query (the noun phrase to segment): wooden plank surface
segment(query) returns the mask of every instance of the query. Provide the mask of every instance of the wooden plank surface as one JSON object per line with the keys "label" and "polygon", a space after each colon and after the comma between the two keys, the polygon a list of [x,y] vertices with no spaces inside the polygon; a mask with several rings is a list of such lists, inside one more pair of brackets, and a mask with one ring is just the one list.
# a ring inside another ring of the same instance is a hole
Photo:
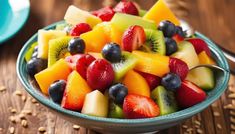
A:
{"label": "wooden plank surface", "polygon": [[[40,28],[57,21],[61,20],[69,4],[74,4],[80,8],[90,10],[97,9],[102,6],[103,0],[31,0],[31,10],[29,20],[21,31],[13,38],[0,46],[0,86],[6,87],[6,91],[0,91],[0,134],[10,133],[9,130],[14,128],[15,133],[20,134],[30,134],[39,133],[38,129],[43,126],[48,134],[77,134],[96,133],[81,127],[80,130],[73,129],[73,124],[64,120],[63,119],[52,114],[44,107],[35,101],[25,92],[16,75],[15,65],[17,56],[19,51],[28,38],[34,34]],[[235,0],[166,0],[176,13],[178,17],[186,20],[197,30],[212,38],[217,42],[232,50],[235,50],[235,37],[234,39],[235,31],[234,20],[235,4]],[[199,114],[179,125],[175,127],[159,132],[161,134],[173,134],[177,133],[182,134],[187,133],[224,134],[235,133],[235,110],[225,109],[228,104],[235,105],[235,101],[227,96],[235,91],[235,76],[231,75],[231,77],[228,89],[222,97],[211,106]],[[148,9],[156,0],[136,0],[144,9]],[[21,126],[21,119],[18,117],[24,113],[28,124],[26,128]],[[105,0],[107,4],[109,0]],[[16,123],[13,122],[15,118]],[[10,117],[12,121],[9,120]]]}

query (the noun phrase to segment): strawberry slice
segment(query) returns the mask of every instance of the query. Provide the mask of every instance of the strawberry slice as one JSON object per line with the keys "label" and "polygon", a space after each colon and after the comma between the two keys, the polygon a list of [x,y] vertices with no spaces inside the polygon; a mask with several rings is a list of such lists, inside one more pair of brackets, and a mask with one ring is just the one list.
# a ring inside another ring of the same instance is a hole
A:
{"label": "strawberry slice", "polygon": [[114,11],[117,12],[119,12],[129,14],[138,16],[139,14],[138,10],[134,3],[133,2],[122,0],[124,1],[120,1],[114,8]]}
{"label": "strawberry slice", "polygon": [[190,107],[203,101],[206,99],[206,93],[200,88],[191,82],[190,82],[186,80],[182,82],[181,86],[176,92],[176,98],[178,103],[180,107],[185,108]]}
{"label": "strawberry slice", "polygon": [[139,95],[134,94],[130,94],[125,97],[123,105],[123,111],[125,115],[125,117],[131,119],[146,118],[150,118],[158,116],[160,113],[160,111],[158,105],[151,99],[147,97]]}
{"label": "strawberry slice", "polygon": [[184,80],[186,77],[189,71],[189,68],[187,64],[183,61],[179,59],[170,57],[169,65],[170,71],[171,72],[176,74],[180,76],[181,80]]}
{"label": "strawberry slice", "polygon": [[134,25],[136,26],[132,26],[127,29],[124,33],[122,39],[122,49],[125,51],[133,52],[132,51],[137,49],[142,46],[145,42],[146,41],[146,37],[144,29],[140,26]]}
{"label": "strawberry slice", "polygon": [[92,14],[98,17],[103,21],[110,21],[111,20],[115,13],[113,9],[112,8],[108,6],[109,7],[105,7],[98,10],[92,12]]}
{"label": "strawberry slice", "polygon": [[210,55],[211,57],[211,53],[209,48],[207,44],[204,40],[197,38],[193,38],[186,40],[188,41],[193,45],[195,50],[197,54],[199,54],[203,51],[205,51],[209,57]]}
{"label": "strawberry slice", "polygon": [[159,84],[160,86],[161,80],[161,78],[157,76],[150,74],[138,71],[139,74],[144,77],[148,84],[151,90],[155,89]]}

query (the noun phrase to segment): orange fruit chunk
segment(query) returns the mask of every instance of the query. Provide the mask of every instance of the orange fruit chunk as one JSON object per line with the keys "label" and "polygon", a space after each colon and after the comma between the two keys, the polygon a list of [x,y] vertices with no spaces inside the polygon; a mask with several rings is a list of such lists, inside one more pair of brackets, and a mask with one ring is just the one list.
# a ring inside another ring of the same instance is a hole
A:
{"label": "orange fruit chunk", "polygon": [[210,64],[215,65],[216,64],[214,60],[210,57],[207,55],[205,51],[202,51],[201,54],[200,52],[198,56],[200,64]]}

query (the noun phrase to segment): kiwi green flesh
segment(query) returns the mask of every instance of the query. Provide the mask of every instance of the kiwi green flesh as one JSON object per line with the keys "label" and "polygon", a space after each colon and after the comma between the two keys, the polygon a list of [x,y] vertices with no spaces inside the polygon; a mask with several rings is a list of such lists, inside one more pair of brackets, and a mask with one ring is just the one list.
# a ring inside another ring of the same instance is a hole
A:
{"label": "kiwi green flesh", "polygon": [[65,36],[67,37],[63,37],[55,39],[49,41],[49,45],[48,60],[48,67],[52,66],[57,61],[62,58],[64,58],[67,53],[68,53],[68,44],[71,39],[71,37]]}
{"label": "kiwi green flesh", "polygon": [[108,117],[111,118],[117,118],[121,119],[124,118],[124,114],[122,109],[121,106],[120,106],[116,104],[112,101],[110,101],[109,106],[109,110]]}
{"label": "kiwi green flesh", "polygon": [[33,54],[34,50],[34,48],[39,44],[36,42],[35,41],[27,51],[25,55],[25,59],[27,63],[31,58]]}
{"label": "kiwi green flesh", "polygon": [[160,114],[162,115],[166,115],[177,111],[178,109],[175,97],[174,92],[166,90],[163,86],[158,86],[158,87],[154,89],[151,93],[151,97],[159,106],[160,110]]}

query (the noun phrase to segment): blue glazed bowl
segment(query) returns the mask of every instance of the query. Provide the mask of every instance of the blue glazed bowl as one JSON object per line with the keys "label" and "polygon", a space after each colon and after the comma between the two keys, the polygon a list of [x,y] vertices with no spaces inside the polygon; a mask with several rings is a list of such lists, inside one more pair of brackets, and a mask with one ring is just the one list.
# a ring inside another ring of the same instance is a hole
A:
{"label": "blue glazed bowl", "polygon": [[[174,126],[200,112],[206,108],[220,97],[224,92],[227,86],[230,74],[227,72],[216,72],[216,85],[213,90],[208,92],[207,99],[201,103],[198,104],[191,107],[168,115],[147,119],[118,119],[104,118],[85,115],[78,112],[67,110],[62,108],[58,105],[54,103],[40,92],[40,91],[33,86],[28,79],[28,75],[26,71],[26,62],[24,58],[26,52],[33,42],[37,41],[37,33],[32,37],[31,37],[21,50],[18,57],[17,62],[17,73],[20,80],[27,92],[31,95],[37,100],[59,116],[66,119],[66,120],[82,126],[87,128],[92,129],[98,132],[107,133],[141,133],[154,132]],[[204,39],[208,43],[213,55],[213,57],[219,66],[227,70],[229,70],[228,64],[221,50],[211,41],[203,35],[197,32],[196,37]],[[62,22],[58,22],[51,25],[43,29],[54,29],[57,24]]]}

